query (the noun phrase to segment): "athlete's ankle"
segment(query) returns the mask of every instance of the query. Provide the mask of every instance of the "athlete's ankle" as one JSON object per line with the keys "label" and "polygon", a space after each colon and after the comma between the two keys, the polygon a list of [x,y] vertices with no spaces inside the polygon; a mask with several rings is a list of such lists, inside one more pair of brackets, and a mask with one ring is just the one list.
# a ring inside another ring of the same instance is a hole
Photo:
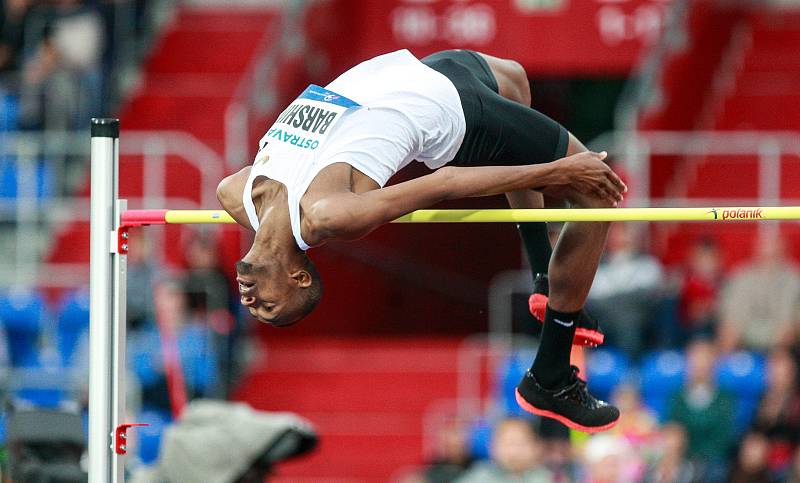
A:
{"label": "athlete's ankle", "polygon": [[578,314],[584,309],[585,302],[581,301],[577,301],[570,297],[559,296],[559,294],[550,294],[548,298],[548,309],[558,313],[565,317],[568,317],[574,314]]}
{"label": "athlete's ankle", "polygon": [[545,319],[539,349],[531,368],[531,372],[541,386],[547,389],[553,389],[561,387],[568,382],[571,371],[570,358],[573,340],[580,312],[564,312],[553,309],[549,304],[545,313]]}

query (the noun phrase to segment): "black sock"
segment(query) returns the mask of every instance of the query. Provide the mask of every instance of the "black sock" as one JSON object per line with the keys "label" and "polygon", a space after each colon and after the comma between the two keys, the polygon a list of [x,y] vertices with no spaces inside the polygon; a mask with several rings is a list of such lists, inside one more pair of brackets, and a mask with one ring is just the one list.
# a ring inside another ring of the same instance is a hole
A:
{"label": "black sock", "polygon": [[547,224],[543,222],[526,222],[517,224],[518,229],[525,249],[532,273],[534,277],[538,274],[547,274],[552,251],[548,233]]}
{"label": "black sock", "polygon": [[570,357],[572,348],[572,344],[580,311],[568,313],[554,311],[548,304],[546,310],[539,348],[531,368],[532,373],[540,385],[547,389],[555,389],[561,387],[568,381],[571,371]]}

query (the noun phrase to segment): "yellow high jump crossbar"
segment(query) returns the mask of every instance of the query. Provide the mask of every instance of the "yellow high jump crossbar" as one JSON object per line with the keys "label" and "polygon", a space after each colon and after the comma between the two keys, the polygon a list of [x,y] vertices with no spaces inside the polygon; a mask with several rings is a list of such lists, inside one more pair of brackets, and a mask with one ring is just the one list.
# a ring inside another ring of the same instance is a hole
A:
{"label": "yellow high jump crossbar", "polygon": [[[800,220],[800,206],[773,206],[771,207],[700,207],[678,208],[621,208],[587,209],[438,209],[419,210],[398,218],[394,223],[492,223],[515,222],[593,222],[634,221],[651,222],[702,221],[706,222],[727,221]],[[156,224],[234,223],[234,219],[223,210],[127,210],[121,214],[121,225],[126,226],[136,226]]]}

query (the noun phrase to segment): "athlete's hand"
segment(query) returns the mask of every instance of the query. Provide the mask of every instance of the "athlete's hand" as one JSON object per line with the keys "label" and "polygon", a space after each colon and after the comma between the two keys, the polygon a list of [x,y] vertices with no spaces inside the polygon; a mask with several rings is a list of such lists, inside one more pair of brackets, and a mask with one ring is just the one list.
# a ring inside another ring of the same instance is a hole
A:
{"label": "athlete's hand", "polygon": [[627,191],[627,187],[618,176],[604,161],[608,154],[604,151],[599,153],[593,152],[583,152],[557,160],[559,173],[564,173],[560,183],[582,194],[611,201],[616,206],[623,198],[623,194]]}

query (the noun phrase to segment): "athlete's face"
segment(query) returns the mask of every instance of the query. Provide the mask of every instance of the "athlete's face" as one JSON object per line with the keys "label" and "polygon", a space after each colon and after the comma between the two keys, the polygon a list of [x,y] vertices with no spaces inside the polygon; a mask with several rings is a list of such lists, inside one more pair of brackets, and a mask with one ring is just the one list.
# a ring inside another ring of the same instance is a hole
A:
{"label": "athlete's face", "polygon": [[257,320],[278,327],[284,327],[294,324],[302,318],[302,313],[299,309],[299,303],[301,287],[298,283],[297,279],[288,274],[279,266],[257,266],[241,261],[236,264],[238,288],[241,296],[240,301]]}

